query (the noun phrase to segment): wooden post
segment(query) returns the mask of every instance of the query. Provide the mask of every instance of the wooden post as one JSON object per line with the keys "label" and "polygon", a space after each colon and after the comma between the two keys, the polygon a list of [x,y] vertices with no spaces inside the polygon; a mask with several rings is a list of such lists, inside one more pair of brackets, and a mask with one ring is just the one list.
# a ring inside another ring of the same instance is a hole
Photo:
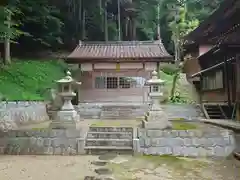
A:
{"label": "wooden post", "polygon": [[226,58],[224,56],[224,79],[226,84],[227,92],[228,103],[229,109],[231,106],[231,100],[230,87],[229,78],[228,63]]}

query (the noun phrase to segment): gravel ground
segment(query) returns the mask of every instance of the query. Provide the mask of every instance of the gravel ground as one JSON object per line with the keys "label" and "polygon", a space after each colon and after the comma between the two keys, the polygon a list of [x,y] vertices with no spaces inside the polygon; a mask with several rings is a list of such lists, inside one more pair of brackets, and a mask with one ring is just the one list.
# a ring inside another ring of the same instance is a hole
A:
{"label": "gravel ground", "polygon": [[[240,178],[239,174],[240,166],[239,162],[235,160],[201,160],[184,158],[166,157],[161,158],[149,157],[143,157],[119,156],[113,160],[107,167],[113,170],[113,176],[118,180],[173,180],[184,180],[188,179],[195,180],[239,180]],[[3,180],[84,180],[84,176],[98,176],[93,170],[100,167],[90,163],[98,160],[98,156],[24,156],[0,156],[0,179]]]}

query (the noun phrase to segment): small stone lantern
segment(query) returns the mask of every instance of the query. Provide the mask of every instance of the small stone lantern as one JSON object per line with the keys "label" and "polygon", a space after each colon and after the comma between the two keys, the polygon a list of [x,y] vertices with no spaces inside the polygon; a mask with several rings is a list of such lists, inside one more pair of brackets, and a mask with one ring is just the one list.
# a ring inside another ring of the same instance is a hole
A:
{"label": "small stone lantern", "polygon": [[71,77],[71,73],[68,71],[66,74],[66,76],[64,78],[57,81],[59,88],[59,96],[62,97],[63,101],[63,104],[61,108],[57,113],[56,119],[53,120],[51,124],[51,128],[65,129],[68,128],[76,128],[77,123],[80,119],[80,115],[77,113],[72,104],[71,101],[75,95],[77,94],[73,92],[73,86],[77,85],[81,85],[81,82],[77,82]]}
{"label": "small stone lantern", "polygon": [[147,81],[147,85],[151,86],[150,87],[150,90],[149,97],[151,100],[151,102],[149,110],[147,113],[146,119],[143,122],[143,126],[144,128],[155,129],[163,129],[171,127],[171,123],[168,120],[168,118],[166,114],[162,109],[160,103],[163,97],[163,92],[164,80],[158,78],[158,73],[155,71],[152,72],[152,77],[151,79]]}

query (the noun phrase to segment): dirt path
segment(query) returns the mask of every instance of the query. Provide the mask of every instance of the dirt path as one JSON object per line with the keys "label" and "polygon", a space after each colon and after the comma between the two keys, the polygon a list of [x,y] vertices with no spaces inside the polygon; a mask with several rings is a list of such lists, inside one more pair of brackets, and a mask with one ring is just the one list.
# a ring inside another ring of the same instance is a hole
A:
{"label": "dirt path", "polygon": [[[154,180],[184,180],[188,179],[195,180],[236,180],[240,179],[239,171],[240,169],[240,163],[234,160],[203,160],[169,157],[151,157],[153,156],[143,157],[119,156],[113,160],[107,167],[113,170],[113,176],[118,180],[147,180],[145,179]],[[52,179],[60,180],[84,180],[84,176],[98,176],[94,171],[97,167],[90,163],[97,160],[99,156],[73,156],[69,157],[59,156],[0,156],[0,180],[54,180]]]}

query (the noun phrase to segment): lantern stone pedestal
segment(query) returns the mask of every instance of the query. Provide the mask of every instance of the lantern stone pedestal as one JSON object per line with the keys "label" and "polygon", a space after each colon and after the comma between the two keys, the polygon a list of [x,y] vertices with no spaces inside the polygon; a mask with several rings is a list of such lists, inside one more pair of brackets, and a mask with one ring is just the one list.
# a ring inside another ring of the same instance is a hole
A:
{"label": "lantern stone pedestal", "polygon": [[70,72],[67,72],[67,76],[56,82],[59,84],[60,90],[61,91],[59,94],[61,98],[62,96],[63,101],[63,105],[59,111],[58,111],[56,116],[55,118],[50,125],[50,128],[55,129],[76,129],[79,121],[80,121],[80,115],[77,113],[72,104],[71,101],[76,94],[72,91],[72,85],[77,84],[81,84],[80,82],[76,82],[76,81],[72,79],[71,74]]}
{"label": "lantern stone pedestal", "polygon": [[146,84],[150,85],[150,91],[149,96],[151,100],[151,104],[146,116],[145,115],[145,120],[143,120],[142,124],[143,128],[150,129],[164,129],[171,128],[172,126],[171,122],[169,122],[167,114],[163,111],[160,105],[160,102],[163,96],[162,87],[164,85],[164,81],[158,78],[157,76],[157,72],[155,71],[152,72],[152,78],[146,82],[148,83]]}

